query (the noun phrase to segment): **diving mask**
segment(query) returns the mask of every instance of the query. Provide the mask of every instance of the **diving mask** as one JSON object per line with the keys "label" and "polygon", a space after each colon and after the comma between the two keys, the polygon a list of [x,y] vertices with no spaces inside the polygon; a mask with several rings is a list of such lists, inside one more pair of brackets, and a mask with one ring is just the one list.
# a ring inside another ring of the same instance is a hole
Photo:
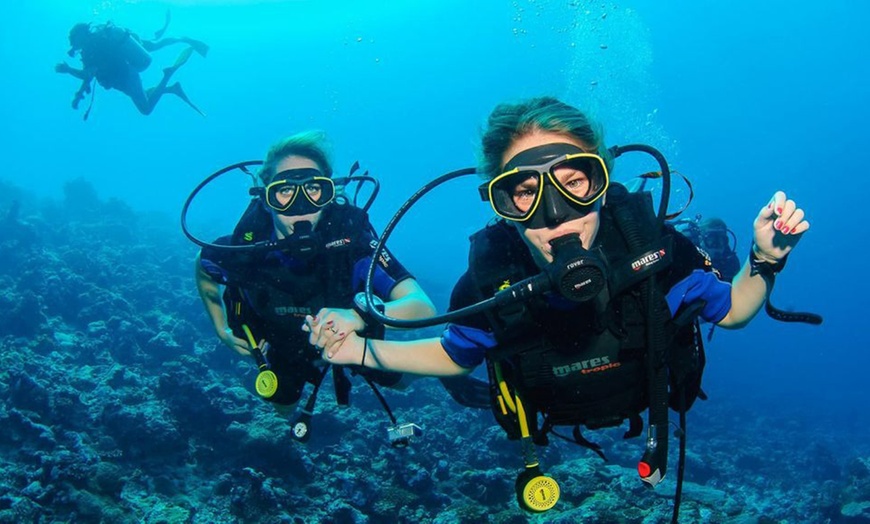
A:
{"label": "diving mask", "polygon": [[[315,213],[334,199],[335,193],[334,182],[330,178],[323,176],[319,170],[311,168],[302,168],[283,171],[274,176],[274,180],[262,190],[262,195],[266,204],[272,209],[281,214],[289,216],[297,216]],[[304,198],[299,198],[300,193]]]}
{"label": "diving mask", "polygon": [[599,155],[585,152],[577,146],[565,143],[554,143],[531,148],[516,155],[504,166],[506,171],[479,187],[481,198],[490,202],[496,214],[505,219],[518,222],[531,229],[549,227],[568,220],[581,217],[594,210],[592,206],[606,191],[609,185],[609,175],[605,162]]}
{"label": "diving mask", "polygon": [[705,250],[724,251],[731,251],[731,248],[727,230],[711,230],[703,233],[701,237],[702,246]]}

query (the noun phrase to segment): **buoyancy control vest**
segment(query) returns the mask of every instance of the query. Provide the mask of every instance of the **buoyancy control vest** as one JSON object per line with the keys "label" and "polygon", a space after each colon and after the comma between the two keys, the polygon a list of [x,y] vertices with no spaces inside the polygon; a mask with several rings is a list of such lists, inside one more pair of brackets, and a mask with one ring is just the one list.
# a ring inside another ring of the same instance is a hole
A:
{"label": "buoyancy control vest", "polygon": [[[224,298],[229,324],[236,336],[245,338],[240,325],[247,324],[257,340],[264,339],[282,354],[289,356],[288,351],[304,355],[311,361],[320,355],[307,341],[307,335],[300,328],[305,315],[315,315],[322,307],[352,308],[354,292],[352,281],[354,264],[370,250],[371,233],[367,215],[364,211],[351,205],[331,204],[324,209],[314,234],[315,254],[307,260],[288,259],[289,255],[283,252],[241,251],[221,250],[214,261],[227,273],[227,283]],[[230,241],[231,245],[246,245],[270,239],[273,233],[272,218],[259,202],[254,202],[248,209],[235,229]]]}
{"label": "buoyancy control vest", "polygon": [[[620,193],[621,198],[612,198],[601,208],[599,230],[593,252],[606,262],[609,286],[595,300],[578,305],[562,303],[555,297],[544,297],[489,312],[487,316],[499,345],[488,353],[487,361],[492,391],[492,408],[498,422],[512,440],[520,437],[516,415],[505,409],[498,383],[502,381],[522,399],[535,443],[546,444],[548,431],[554,426],[564,425],[594,429],[619,425],[626,419],[631,423],[626,437],[639,435],[643,426],[639,415],[650,405],[647,357],[648,346],[646,309],[639,290],[640,282],[671,267],[672,239],[657,227],[649,194]],[[529,252],[515,227],[499,220],[471,237],[470,274],[481,297],[489,297],[503,287],[517,282],[538,272]],[[684,308],[665,326],[664,356],[669,373],[670,389],[668,403],[677,410],[684,394],[686,410],[699,394],[704,355],[695,315],[698,309]],[[643,236],[643,250],[631,250],[619,222],[630,219]],[[658,277],[652,300],[666,309],[664,279]],[[537,428],[537,412],[543,415],[543,427]],[[617,219],[616,206],[620,206],[622,218]]]}

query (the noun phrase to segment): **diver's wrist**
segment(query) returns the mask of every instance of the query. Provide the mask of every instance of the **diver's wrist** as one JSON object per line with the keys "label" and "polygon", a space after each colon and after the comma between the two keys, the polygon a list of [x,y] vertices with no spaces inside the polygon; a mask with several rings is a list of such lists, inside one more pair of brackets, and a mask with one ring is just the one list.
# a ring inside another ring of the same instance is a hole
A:
{"label": "diver's wrist", "polygon": [[354,309],[350,309],[349,311],[351,315],[352,315],[354,319],[353,324],[352,331],[357,332],[363,332],[366,328],[366,323],[362,316]]}
{"label": "diver's wrist", "polygon": [[760,275],[766,278],[772,278],[784,269],[787,258],[787,256],[780,259],[768,255],[761,250],[754,241],[751,246],[749,256],[750,276]]}
{"label": "diver's wrist", "polygon": [[781,260],[768,254],[766,254],[754,241],[751,246],[750,253],[750,258],[760,262],[771,264],[778,264]]}

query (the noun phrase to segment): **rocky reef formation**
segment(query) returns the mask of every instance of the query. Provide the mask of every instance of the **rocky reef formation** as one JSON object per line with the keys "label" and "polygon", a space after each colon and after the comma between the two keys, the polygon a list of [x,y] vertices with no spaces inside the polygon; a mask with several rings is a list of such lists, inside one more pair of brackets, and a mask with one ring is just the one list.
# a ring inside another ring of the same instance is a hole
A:
{"label": "rocky reef formation", "polygon": [[[440,523],[602,522],[660,522],[669,519],[674,488],[672,479],[654,491],[645,489],[633,469],[642,447],[639,440],[623,441],[617,430],[586,435],[605,446],[608,464],[582,448],[559,441],[539,452],[543,465],[562,485],[562,502],[548,515],[533,517],[515,507],[513,483],[522,465],[518,444],[505,439],[489,412],[457,407],[433,379],[420,379],[405,391],[384,393],[400,420],[421,425],[426,433],[406,449],[392,449],[386,440],[387,416],[364,382],[355,378],[351,406],[339,408],[327,387],[320,396],[310,442],[303,446],[290,439],[289,423],[253,394],[254,366],[219,345],[207,323],[191,279],[195,250],[176,229],[174,218],[137,214],[121,201],[101,201],[87,181],[68,182],[59,201],[41,201],[8,184],[0,184],[0,389],[4,402],[0,407],[0,523],[98,522],[199,523],[233,522]],[[717,399],[690,412],[691,436],[682,514],[684,522],[870,522],[870,452],[837,440],[836,429],[803,425],[784,415],[761,415]],[[800,438],[801,453],[795,453],[795,438]]]}

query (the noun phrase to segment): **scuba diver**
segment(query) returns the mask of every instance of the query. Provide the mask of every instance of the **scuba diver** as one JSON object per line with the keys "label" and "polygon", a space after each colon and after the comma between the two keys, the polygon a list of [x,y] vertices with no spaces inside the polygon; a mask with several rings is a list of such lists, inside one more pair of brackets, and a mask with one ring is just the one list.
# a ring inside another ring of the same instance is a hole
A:
{"label": "scuba diver", "polygon": [[[705,398],[700,386],[705,360],[698,318],[729,328],[744,327],[767,301],[775,277],[809,225],[801,208],[778,191],[754,219],[754,239],[746,261],[731,285],[718,279],[709,258],[665,221],[670,184],[667,162],[656,149],[640,144],[606,148],[597,126],[583,112],[554,98],[544,97],[495,107],[482,138],[481,197],[489,202],[498,218],[472,236],[468,269],[453,288],[449,313],[421,321],[400,321],[376,314],[377,318],[391,326],[416,327],[449,321],[440,338],[412,341],[381,341],[356,336],[334,337],[320,315],[305,318],[312,342],[323,348],[323,358],[335,364],[356,364],[375,369],[436,376],[465,375],[485,362],[491,387],[491,411],[510,439],[520,439],[525,467],[516,480],[516,498],[523,509],[539,513],[551,509],[561,496],[557,482],[543,473],[533,446],[548,444],[550,434],[583,445],[604,457],[601,447],[584,437],[581,426],[591,430],[629,423],[625,438],[643,434],[642,412],[648,409],[644,454],[637,467],[640,478],[653,488],[666,474],[670,408],[680,412],[680,462],[673,519],[678,517],[685,451],[685,414],[697,398]],[[649,193],[633,193],[610,181],[609,172],[616,158],[631,151],[652,154],[665,174],[658,214]],[[447,174],[416,193],[414,197],[447,180],[470,173],[473,169]],[[401,209],[383,232],[384,243],[406,207]],[[572,428],[570,436],[556,431],[560,425]]]}
{"label": "scuba diver", "polygon": [[[143,39],[128,29],[110,23],[96,25],[85,23],[76,24],[69,32],[70,49],[67,54],[71,57],[80,56],[83,68],[77,69],[64,62],[57,64],[55,68],[56,72],[73,76],[83,81],[72,102],[72,108],[77,109],[87,93],[91,93],[91,102],[83,117],[86,121],[93,103],[94,90],[93,83],[95,79],[105,90],[116,89],[129,96],[141,114],[149,116],[164,93],[175,95],[201,115],[206,116],[188,97],[178,82],[170,84],[171,76],[196,52],[205,58],[209,49],[208,45],[200,41],[185,37],[177,38],[161,38],[169,23],[168,11],[166,23],[152,40]],[[148,68],[152,61],[150,53],[178,42],[188,45],[178,56],[174,64],[163,69],[163,76],[157,85],[146,90],[143,86],[140,74]]]}
{"label": "scuba diver", "polygon": [[[306,315],[317,315],[322,327],[337,339],[356,333],[365,338],[384,338],[384,325],[372,322],[354,297],[361,289],[377,240],[366,212],[377,194],[377,188],[363,209],[351,204],[343,193],[347,181],[375,180],[365,176],[352,176],[335,180],[322,133],[308,132],[287,137],[271,147],[259,171],[259,185],[251,190],[254,197],[232,235],[221,237],[212,243],[199,242],[188,231],[184,221],[191,198],[209,181],[239,164],[213,174],[192,193],[181,216],[186,235],[203,247],[195,263],[196,286],[220,342],[242,356],[255,358],[261,371],[256,380],[256,391],[282,414],[293,413],[307,383],[313,384],[313,391],[293,424],[293,437],[303,442],[309,439],[311,418],[320,386],[331,367],[337,402],[348,404],[351,385],[344,366],[332,366],[320,359],[320,351],[312,347],[300,328]],[[392,316],[409,319],[434,315],[433,303],[408,271],[389,253],[383,252],[376,262],[375,292],[382,300],[380,308]],[[392,445],[403,446],[421,431],[417,425],[398,423],[376,386],[403,387],[402,374],[351,367],[351,374],[360,374],[372,388],[392,421],[387,434]],[[478,396],[477,405],[488,405],[487,384],[463,380],[455,385],[459,396]]]}
{"label": "scuba diver", "polygon": [[718,271],[722,280],[732,282],[740,269],[740,262],[736,249],[736,236],[723,220],[715,217],[703,219],[699,216],[694,219],[681,219],[673,223],[676,228],[709,256],[716,271]]}

